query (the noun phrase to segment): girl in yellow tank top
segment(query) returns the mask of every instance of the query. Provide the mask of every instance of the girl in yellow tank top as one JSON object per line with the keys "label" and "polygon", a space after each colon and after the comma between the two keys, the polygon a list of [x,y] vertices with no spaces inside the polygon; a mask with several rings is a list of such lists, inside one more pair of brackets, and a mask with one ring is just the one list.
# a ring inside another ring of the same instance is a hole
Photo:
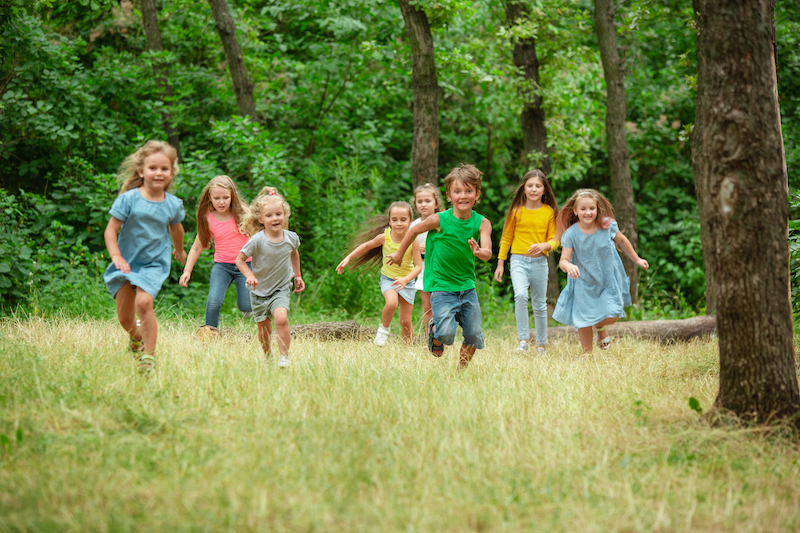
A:
{"label": "girl in yellow tank top", "polygon": [[400,308],[400,324],[404,341],[410,345],[412,334],[412,312],[416,290],[413,281],[421,270],[422,260],[419,246],[416,240],[406,252],[400,265],[387,264],[386,257],[396,252],[411,224],[413,217],[411,206],[406,202],[399,201],[391,204],[385,216],[376,217],[366,223],[362,232],[351,241],[351,250],[335,269],[338,274],[342,274],[345,267],[352,263],[351,268],[365,267],[367,269],[381,265],[380,287],[385,299],[381,323],[377,331],[374,343],[379,346],[385,345],[390,333],[391,321],[398,307]]}

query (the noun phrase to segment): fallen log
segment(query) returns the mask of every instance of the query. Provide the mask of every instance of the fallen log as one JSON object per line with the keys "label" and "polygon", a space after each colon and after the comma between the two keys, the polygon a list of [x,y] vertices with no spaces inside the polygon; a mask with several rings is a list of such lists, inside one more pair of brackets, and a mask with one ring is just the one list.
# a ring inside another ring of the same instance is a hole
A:
{"label": "fallen log", "polygon": [[309,337],[321,340],[371,340],[375,334],[375,329],[362,326],[358,324],[353,320],[341,322],[324,322],[318,323],[290,325],[290,332],[293,337]]}
{"label": "fallen log", "polygon": [[[716,331],[716,315],[705,315],[686,319],[620,322],[608,327],[609,334],[613,336],[629,336],[633,337],[655,339],[663,342],[686,341],[694,338],[712,336]],[[569,337],[578,338],[577,328],[569,326],[548,328],[548,338],[555,339]]]}

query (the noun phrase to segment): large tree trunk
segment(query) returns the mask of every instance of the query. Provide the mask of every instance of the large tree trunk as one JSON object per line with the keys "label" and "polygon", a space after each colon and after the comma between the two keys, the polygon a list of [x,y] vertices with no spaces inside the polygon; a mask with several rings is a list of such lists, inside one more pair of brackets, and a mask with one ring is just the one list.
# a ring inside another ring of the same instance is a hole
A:
{"label": "large tree trunk", "polygon": [[413,115],[414,123],[414,135],[412,149],[412,176],[414,188],[425,183],[438,184],[439,121],[438,112],[438,99],[439,93],[433,40],[428,20],[423,8],[416,5],[412,6],[408,0],[398,0],[404,20],[412,54],[412,84],[414,95]]}
{"label": "large tree trunk", "polygon": [[714,406],[751,422],[765,423],[778,419],[789,419],[800,428],[800,403],[794,351],[788,263],[788,184],[778,108],[775,58],[773,44],[774,12],[769,0],[693,0],[697,23],[698,91],[693,148],[698,155],[693,158],[702,227],[708,236],[703,249],[711,279],[715,280],[720,359],[720,389]]}
{"label": "large tree trunk", "polygon": [[[638,234],[635,202],[634,202],[625,129],[626,113],[626,98],[624,80],[624,68],[617,46],[617,38],[614,0],[595,0],[595,23],[607,92],[606,135],[610,169],[612,199],[616,217],[620,229],[628,238],[633,246],[634,250],[638,250]],[[623,262],[631,283],[631,298],[633,303],[638,302],[638,274],[635,264],[623,254]]]}
{"label": "large tree trunk", "polygon": [[[529,153],[538,153],[535,165],[549,177],[551,169],[543,104],[543,99],[540,93],[539,63],[534,38],[522,38],[514,42],[513,61],[525,81],[520,92],[523,102],[523,109],[520,115],[521,126],[523,135],[524,159],[527,168],[530,168]],[[549,254],[548,259],[549,274],[547,292],[548,308],[551,314],[559,296],[560,291],[554,254]],[[506,14],[509,25],[513,26],[530,16],[527,7],[523,4],[513,0],[506,2]]]}
{"label": "large tree trunk", "polygon": [[[142,0],[142,12],[143,22],[148,50],[156,52],[163,51],[161,33],[158,24],[158,15],[154,0]],[[171,117],[167,111],[162,111],[161,116],[163,129],[167,135],[169,143],[175,148],[180,160],[180,137],[177,129],[173,127]],[[159,88],[164,97],[165,101],[170,101],[173,95],[173,91],[171,86],[167,81],[169,78],[169,68],[165,65],[160,65],[156,67],[156,75]]]}
{"label": "large tree trunk", "polygon": [[241,51],[236,34],[235,25],[229,11],[225,0],[209,0],[215,22],[216,28],[222,42],[232,81],[234,91],[240,115],[253,117],[257,121],[253,92],[253,84],[248,78]]}

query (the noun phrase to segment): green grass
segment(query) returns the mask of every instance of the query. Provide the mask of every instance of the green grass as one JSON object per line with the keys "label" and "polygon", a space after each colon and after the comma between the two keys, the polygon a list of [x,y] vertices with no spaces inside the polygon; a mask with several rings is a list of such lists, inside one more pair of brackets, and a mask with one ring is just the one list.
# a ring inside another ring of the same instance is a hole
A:
{"label": "green grass", "polygon": [[27,318],[0,322],[0,531],[561,531],[565,532],[648,531],[797,531],[800,527],[800,470],[797,444],[789,437],[754,429],[709,427],[687,404],[691,396],[710,409],[718,387],[717,346],[712,340],[667,346],[619,338],[609,350],[584,359],[576,342],[555,342],[543,357],[514,354],[514,333],[486,331],[487,346],[463,375],[455,373],[455,348],[437,360],[415,345],[413,355],[393,337],[383,350],[368,343],[297,340],[291,346],[292,368],[284,372],[262,361],[251,324],[241,321],[236,327],[242,334],[204,343],[193,336],[195,324],[176,320],[160,322],[157,373],[148,380],[137,375],[121,329],[114,321]]}

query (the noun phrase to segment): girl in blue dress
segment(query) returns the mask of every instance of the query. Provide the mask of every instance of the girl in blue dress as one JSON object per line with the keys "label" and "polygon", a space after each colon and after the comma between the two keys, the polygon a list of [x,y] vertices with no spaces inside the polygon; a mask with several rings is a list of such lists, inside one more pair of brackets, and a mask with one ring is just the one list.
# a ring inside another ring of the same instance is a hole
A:
{"label": "girl in blue dress", "polygon": [[631,306],[630,283],[616,249],[615,244],[637,265],[644,269],[649,267],[648,262],[639,257],[628,239],[619,231],[617,223],[613,218],[613,209],[609,201],[598,191],[591,189],[580,189],[572,195],[558,214],[556,222],[562,248],[559,266],[568,276],[566,288],[560,294],[553,316],[556,321],[577,327],[584,354],[591,354],[593,346],[592,327],[596,328],[598,345],[602,349],[608,349],[612,339],[604,329],[625,315],[624,306]]}
{"label": "girl in blue dress", "polygon": [[119,178],[123,185],[109,212],[111,216],[103,236],[112,262],[104,272],[104,280],[110,293],[115,299],[119,322],[130,338],[130,349],[138,359],[140,372],[147,373],[155,368],[155,351],[157,335],[157,325],[153,302],[169,272],[171,264],[170,254],[172,241],[175,256],[182,264],[187,259],[183,244],[184,230],[181,223],[185,215],[182,201],[166,192],[178,170],[176,150],[164,141],[148,141],[145,145],[125,159],[120,167]]}

